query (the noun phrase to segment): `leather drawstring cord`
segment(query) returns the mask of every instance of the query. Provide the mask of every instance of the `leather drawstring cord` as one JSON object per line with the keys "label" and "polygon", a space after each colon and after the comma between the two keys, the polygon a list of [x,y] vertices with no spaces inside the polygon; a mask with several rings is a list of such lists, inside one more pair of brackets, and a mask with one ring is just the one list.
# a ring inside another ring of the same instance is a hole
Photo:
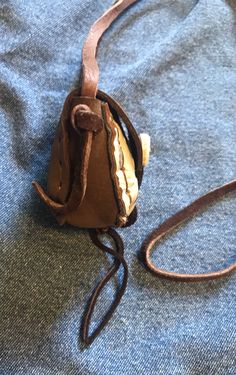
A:
{"label": "leather drawstring cord", "polygon": [[[127,285],[128,275],[128,267],[126,262],[123,256],[124,252],[124,245],[122,240],[118,233],[114,229],[110,228],[106,232],[93,229],[89,230],[90,237],[95,245],[104,252],[109,254],[114,257],[114,263],[103,278],[97,285],[92,295],[88,305],[85,312],[84,317],[81,328],[82,339],[87,345],[91,344],[105,326],[112,316],[121,299],[124,294]],[[123,277],[121,285],[116,295],[114,300],[109,309],[98,326],[93,332],[89,337],[89,329],[93,312],[95,307],[96,302],[101,292],[104,287],[115,274],[119,269],[120,265],[124,266],[123,267]],[[115,246],[115,250],[108,247],[101,242],[98,235],[103,233],[107,234],[114,240]]]}
{"label": "leather drawstring cord", "polygon": [[183,274],[169,271],[156,267],[151,260],[151,255],[154,245],[170,232],[201,210],[207,205],[222,197],[226,194],[236,190],[236,179],[230,182],[213,190],[202,196],[189,205],[172,216],[165,221],[148,236],[143,243],[141,253],[142,258],[148,270],[149,270],[157,276],[179,281],[199,281],[219,278],[227,275],[234,270],[236,270],[236,262],[221,270],[213,272],[198,274]]}

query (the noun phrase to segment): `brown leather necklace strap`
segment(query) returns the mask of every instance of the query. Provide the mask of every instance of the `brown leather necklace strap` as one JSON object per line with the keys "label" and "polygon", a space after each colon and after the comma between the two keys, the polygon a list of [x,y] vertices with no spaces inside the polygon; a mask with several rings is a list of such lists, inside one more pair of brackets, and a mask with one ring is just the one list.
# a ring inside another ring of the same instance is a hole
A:
{"label": "brown leather necklace strap", "polygon": [[218,271],[200,274],[183,274],[174,272],[170,272],[166,270],[159,268],[153,264],[151,258],[151,254],[153,250],[154,245],[170,232],[201,210],[207,205],[222,197],[226,194],[236,190],[236,179],[228,183],[209,192],[196,200],[188,206],[178,212],[172,216],[163,223],[148,236],[143,243],[141,251],[142,257],[145,264],[148,269],[153,273],[158,276],[170,279],[181,281],[197,281],[213,279],[219,278],[223,276],[227,275],[234,270],[236,270],[236,262],[225,268]]}
{"label": "brown leather necklace strap", "polygon": [[81,95],[89,97],[96,97],[98,81],[99,79],[99,70],[98,65],[96,59],[96,54],[98,43],[100,39],[103,34],[115,19],[128,7],[138,0],[118,0],[93,24],[90,30],[86,40],[84,44],[82,55],[82,63],[83,71],[82,76]]}

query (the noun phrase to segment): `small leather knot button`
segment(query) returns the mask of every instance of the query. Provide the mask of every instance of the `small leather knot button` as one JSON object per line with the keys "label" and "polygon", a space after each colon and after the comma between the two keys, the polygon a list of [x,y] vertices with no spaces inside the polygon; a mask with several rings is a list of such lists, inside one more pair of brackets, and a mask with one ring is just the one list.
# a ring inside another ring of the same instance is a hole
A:
{"label": "small leather knot button", "polygon": [[101,117],[100,117],[90,109],[90,107],[84,104],[80,104],[75,106],[72,110],[71,115],[71,121],[73,128],[77,131],[80,129],[82,129],[95,132],[96,133],[100,132],[103,128],[103,121]]}

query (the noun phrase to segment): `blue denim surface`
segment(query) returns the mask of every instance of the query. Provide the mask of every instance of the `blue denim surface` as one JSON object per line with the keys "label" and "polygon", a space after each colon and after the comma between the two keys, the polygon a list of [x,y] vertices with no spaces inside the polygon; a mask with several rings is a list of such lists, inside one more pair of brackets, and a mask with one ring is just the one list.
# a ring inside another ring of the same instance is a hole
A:
{"label": "blue denim surface", "polygon": [[[31,188],[33,178],[45,183],[48,160],[62,105],[67,94],[79,81],[82,45],[92,22],[111,4],[111,0],[53,0],[1,0],[1,90],[0,119],[1,123],[0,196],[2,205],[0,217],[1,265],[1,374],[8,375],[28,374],[47,375],[61,374],[102,375],[153,375],[236,375],[236,274],[220,281],[187,284],[161,280],[148,273],[138,262],[137,255],[142,241],[149,231],[179,209],[210,189],[234,178],[236,170],[236,2],[232,0],[157,0],[139,1],[115,22],[102,39],[98,54],[100,69],[100,88],[112,95],[124,106],[138,131],[150,132],[152,139],[152,153],[150,162],[146,170],[138,204],[139,218],[134,227],[118,230],[124,239],[130,274],[127,292],[109,324],[91,347],[85,348],[79,343],[78,336],[81,317],[88,298],[96,283],[107,268],[110,260],[92,245],[85,231],[67,226],[61,229]],[[162,266],[172,270],[198,272],[218,269],[235,259],[236,194],[230,194],[191,221],[159,246],[154,255]],[[95,315],[95,322],[112,299],[116,283],[111,283],[103,293]]]}

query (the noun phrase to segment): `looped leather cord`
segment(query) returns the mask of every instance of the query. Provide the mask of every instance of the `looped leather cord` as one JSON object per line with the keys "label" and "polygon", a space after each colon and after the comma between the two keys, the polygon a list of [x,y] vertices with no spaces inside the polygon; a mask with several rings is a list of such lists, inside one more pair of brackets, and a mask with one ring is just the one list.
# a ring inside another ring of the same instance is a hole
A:
{"label": "looped leather cord", "polygon": [[222,197],[226,194],[236,190],[236,179],[228,183],[209,192],[196,200],[188,206],[178,212],[172,216],[163,223],[148,236],[143,243],[141,250],[141,254],[144,262],[147,268],[153,273],[158,276],[174,280],[181,281],[199,281],[219,278],[227,275],[234,270],[236,270],[236,262],[225,268],[218,271],[200,274],[184,274],[173,272],[168,272],[167,270],[161,269],[157,267],[152,263],[151,258],[151,254],[153,250],[154,245],[167,234],[201,210],[207,205]]}
{"label": "looped leather cord", "polygon": [[[128,267],[126,262],[123,256],[124,252],[124,247],[123,242],[121,238],[117,232],[113,229],[109,228],[105,233],[107,234],[114,240],[116,249],[114,250],[104,245],[99,239],[99,233],[103,232],[93,229],[89,230],[90,237],[95,245],[104,252],[111,254],[115,259],[114,264],[110,268],[102,280],[98,284],[95,289],[92,295],[89,303],[86,309],[84,317],[82,324],[81,329],[82,340],[88,345],[92,343],[110,319],[119,303],[125,291],[127,283],[128,277]],[[92,316],[96,302],[101,292],[104,287],[115,274],[119,269],[120,265],[124,266],[123,267],[123,279],[121,285],[115,298],[108,311],[105,315],[97,328],[93,332],[89,337],[89,328]]]}
{"label": "looped leather cord", "polygon": [[93,24],[90,30],[86,40],[84,44],[82,55],[82,65],[83,71],[82,70],[81,96],[96,97],[98,81],[99,79],[99,70],[98,65],[96,60],[96,56],[97,46],[100,39],[103,34],[115,19],[128,7],[138,0],[118,0]]}

